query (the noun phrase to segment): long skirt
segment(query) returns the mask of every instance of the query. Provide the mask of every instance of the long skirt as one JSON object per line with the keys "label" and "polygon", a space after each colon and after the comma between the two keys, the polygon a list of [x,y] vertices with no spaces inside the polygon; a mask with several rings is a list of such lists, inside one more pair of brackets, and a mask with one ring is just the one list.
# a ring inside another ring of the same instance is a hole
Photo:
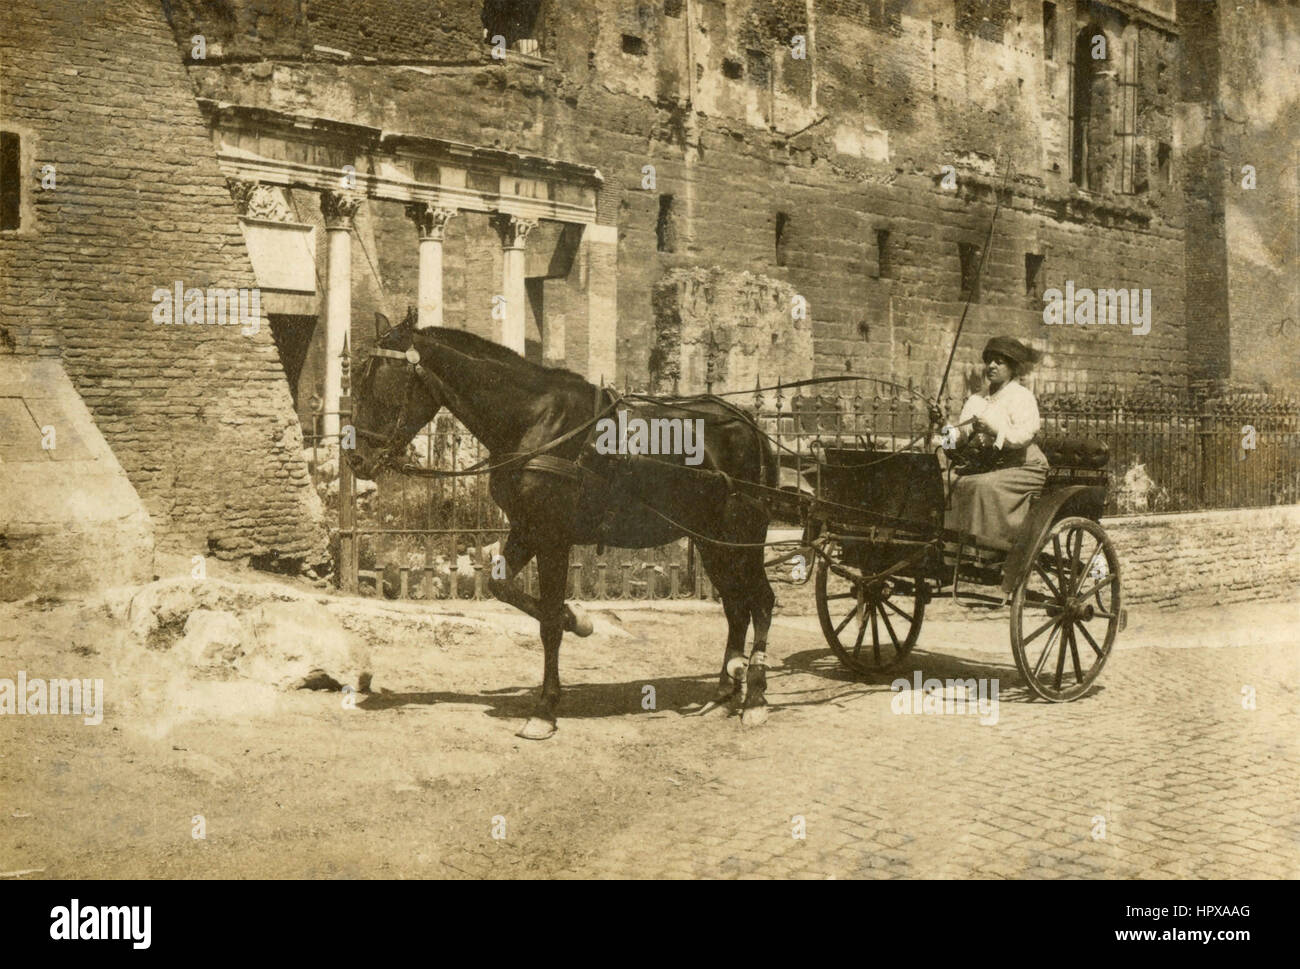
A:
{"label": "long skirt", "polygon": [[1046,482],[1048,467],[1046,462],[1031,459],[1028,463],[994,471],[959,477],[953,482],[949,508],[945,516],[945,528],[976,534],[984,544],[1001,549],[1010,549],[1027,517],[1032,498],[1040,494]]}

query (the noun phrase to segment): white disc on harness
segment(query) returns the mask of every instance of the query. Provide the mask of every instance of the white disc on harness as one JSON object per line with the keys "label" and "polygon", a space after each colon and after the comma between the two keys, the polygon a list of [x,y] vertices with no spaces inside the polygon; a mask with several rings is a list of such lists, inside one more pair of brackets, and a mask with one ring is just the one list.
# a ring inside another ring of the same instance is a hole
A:
{"label": "white disc on harness", "polygon": [[405,350],[405,356],[408,361],[409,362],[414,365],[419,364],[421,358],[418,350],[413,347]]}

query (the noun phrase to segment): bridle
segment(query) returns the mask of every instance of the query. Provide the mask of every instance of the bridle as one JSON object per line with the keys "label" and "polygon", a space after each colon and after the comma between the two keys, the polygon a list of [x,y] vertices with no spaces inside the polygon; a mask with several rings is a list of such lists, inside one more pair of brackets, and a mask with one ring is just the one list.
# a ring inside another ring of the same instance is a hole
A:
{"label": "bridle", "polygon": [[390,466],[398,467],[398,457],[404,453],[407,446],[425,422],[414,423],[406,417],[417,387],[433,398],[426,384],[434,379],[432,374],[420,364],[420,355],[417,349],[413,346],[404,351],[377,347],[370,350],[367,366],[359,383],[368,388],[373,378],[373,367],[377,359],[397,359],[409,364],[407,387],[390,431],[387,435],[354,427],[357,436],[378,442],[382,446],[373,466],[375,470]]}

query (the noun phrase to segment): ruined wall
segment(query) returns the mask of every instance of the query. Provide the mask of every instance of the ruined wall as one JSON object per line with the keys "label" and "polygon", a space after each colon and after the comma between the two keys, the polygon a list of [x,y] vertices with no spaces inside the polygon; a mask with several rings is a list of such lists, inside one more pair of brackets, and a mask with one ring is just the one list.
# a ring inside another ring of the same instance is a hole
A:
{"label": "ruined wall", "polygon": [[778,378],[788,381],[812,376],[812,328],[796,305],[797,293],[787,284],[761,276],[717,270],[676,270],[667,273],[654,289],[655,340],[648,365],[654,391],[668,393],[737,392],[775,383]]}
{"label": "ruined wall", "polygon": [[[1234,383],[1295,384],[1300,353],[1300,180],[1296,144],[1300,123],[1300,87],[1296,80],[1296,64],[1300,62],[1300,6],[1270,0],[1221,6],[1220,55],[1223,71],[1221,86],[1225,216],[1227,241],[1228,301],[1231,325],[1230,377]],[[1245,166],[1254,168],[1254,189],[1250,185]]]}
{"label": "ruined wall", "polygon": [[[153,291],[181,281],[188,287],[250,288],[256,285],[230,195],[217,164],[176,44],[158,3],[141,0],[68,4],[59,0],[13,0],[0,11],[0,118],[21,134],[31,162],[23,168],[24,191],[31,193],[33,220],[21,231],[0,233],[0,320],[17,352],[58,357],[153,519],[160,547],[178,550],[316,560],[322,551],[321,511],[301,455],[301,437],[281,365],[264,317],[255,335],[243,335],[239,326],[162,326],[152,322]],[[41,192],[38,171],[45,164],[56,166],[56,188]]]}
{"label": "ruined wall", "polygon": [[[647,2],[589,1],[540,5],[537,58],[515,54],[495,62],[483,43],[479,3],[429,4],[428,24],[401,21],[412,35],[393,49],[356,13],[325,30],[330,4],[308,4],[302,53],[279,59],[273,69],[212,58],[189,69],[201,96],[316,114],[595,165],[607,179],[600,215],[618,224],[618,378],[646,379],[655,336],[651,293],[666,271],[703,265],[785,280],[809,301],[817,372],[854,369],[935,384],[963,304],[961,246],[982,246],[1002,161],[1015,163],[1015,199],[1003,208],[984,281],[967,323],[961,356],[974,361],[988,334],[1007,331],[1045,349],[1044,374],[1077,379],[1152,376],[1177,382],[1189,372],[1183,286],[1184,244],[1180,158],[1160,171],[1160,144],[1173,148],[1179,73],[1178,37],[1127,4],[1101,18],[1113,52],[1125,38],[1135,41],[1136,113],[1132,151],[1135,194],[1081,192],[1069,181],[1069,64],[1077,31],[1091,22],[1095,7],[1058,2],[1056,42],[1045,43],[1041,1],[827,0],[813,4],[783,0]],[[1079,287],[1151,289],[1155,318],[1150,334],[1137,337],[1124,328],[1044,327],[1040,292],[1071,280]],[[1026,279],[1026,253],[1043,257],[1038,278]],[[486,262],[480,255],[457,256],[450,241],[444,252],[450,272],[457,259]],[[661,244],[666,194],[673,245]],[[792,56],[793,35],[805,36],[807,59]],[[888,232],[886,267],[878,265],[879,232]],[[942,165],[953,165],[957,187],[944,187]],[[400,17],[409,4],[386,4],[384,18]],[[655,167],[656,187],[642,188],[645,165]],[[409,48],[410,64],[390,63]]]}

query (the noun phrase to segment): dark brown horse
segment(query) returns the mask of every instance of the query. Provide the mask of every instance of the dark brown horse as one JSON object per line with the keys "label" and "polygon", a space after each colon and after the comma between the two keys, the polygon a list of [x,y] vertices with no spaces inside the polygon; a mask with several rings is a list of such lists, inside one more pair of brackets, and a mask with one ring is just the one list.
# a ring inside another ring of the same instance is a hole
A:
{"label": "dark brown horse", "polygon": [[[413,437],[445,406],[490,451],[490,492],[511,523],[503,554],[506,577],[489,582],[493,595],[538,619],[545,660],[540,703],[519,736],[540,740],[554,735],[561,690],[558,660],[563,631],[589,636],[592,627],[580,610],[563,603],[571,548],[579,544],[645,549],[683,537],[682,527],[710,539],[698,543],[704,567],[721,596],[729,627],[718,693],[706,708],[738,701],[746,725],[766,720],[765,648],[775,598],[762,564],[768,517],[764,504],[735,490],[735,481],[775,485],[777,461],[769,443],[745,413],[715,396],[655,401],[645,398],[617,399],[570,371],[533,364],[506,348],[457,329],[413,329],[405,322],[384,334],[357,381],[354,420],[358,442],[347,461],[362,479],[402,460]],[[598,445],[599,417],[617,422],[620,408],[637,417],[702,421],[702,446],[692,454],[626,455]],[[536,556],[541,597],[528,596],[517,584],[516,576]],[[751,620],[755,628],[753,654],[745,663],[745,640]]]}

